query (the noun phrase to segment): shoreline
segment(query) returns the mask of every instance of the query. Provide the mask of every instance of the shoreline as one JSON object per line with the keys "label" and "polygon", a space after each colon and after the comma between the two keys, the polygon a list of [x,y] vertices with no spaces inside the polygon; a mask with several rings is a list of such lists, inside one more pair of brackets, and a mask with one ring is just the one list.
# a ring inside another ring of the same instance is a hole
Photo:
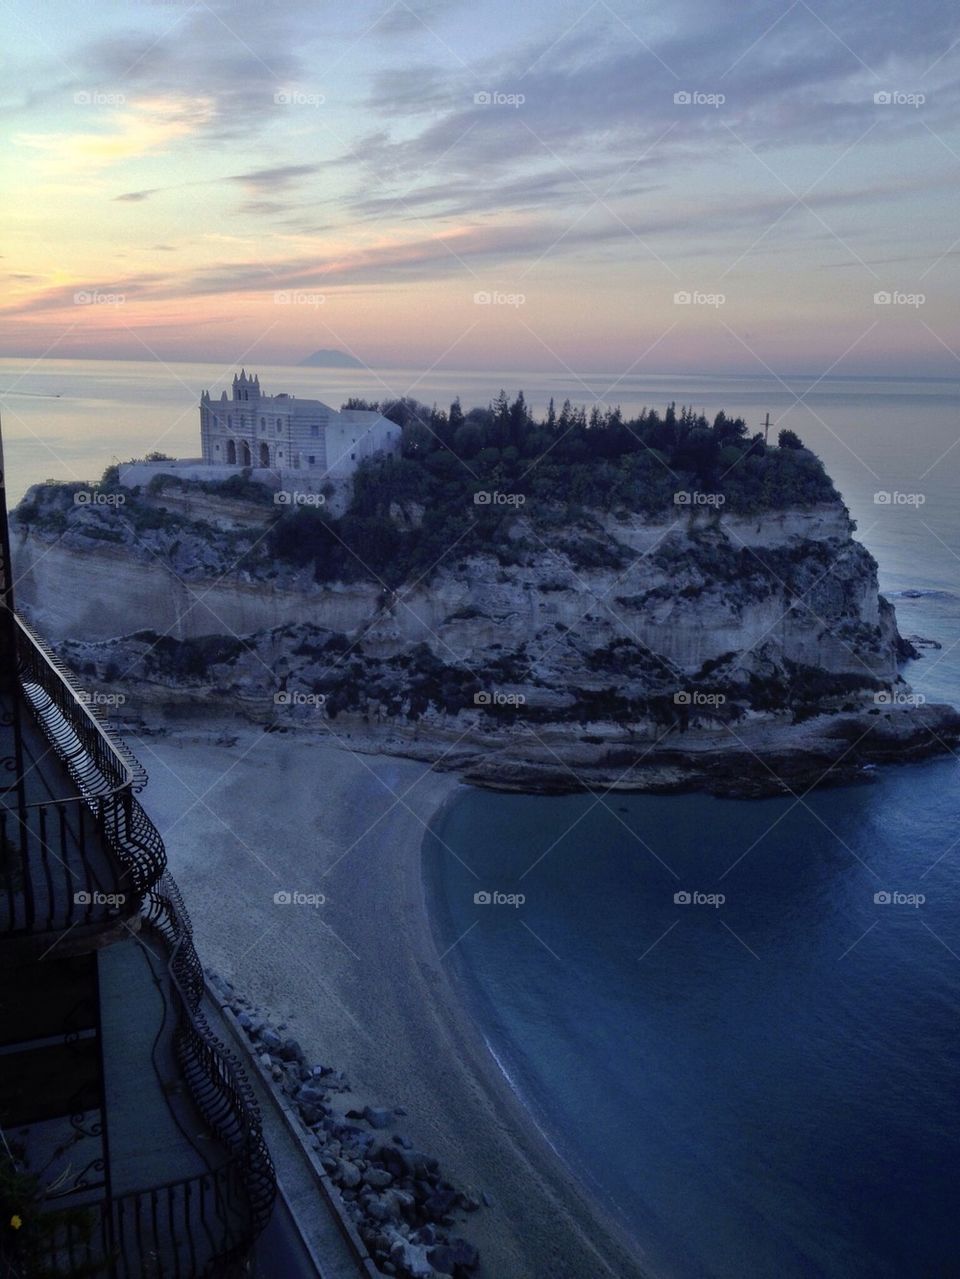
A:
{"label": "shoreline", "polygon": [[703,792],[726,799],[763,798],[804,790],[871,783],[877,765],[918,762],[951,751],[960,741],[960,710],[950,703],[925,703],[823,713],[795,723],[783,717],[755,717],[732,730],[692,728],[681,734],[666,733],[651,742],[573,733],[556,724],[532,735],[487,735],[437,723],[407,727],[390,723],[373,730],[361,717],[341,713],[333,723],[310,712],[285,718],[256,714],[242,701],[217,697],[210,688],[158,688],[130,707],[130,724],[122,732],[134,737],[195,731],[197,698],[210,706],[224,737],[259,731],[368,758],[416,762],[439,775],[453,775],[464,784],[501,792],[552,795],[605,791],[659,794]]}
{"label": "shoreline", "polygon": [[[356,1099],[406,1110],[400,1128],[440,1162],[445,1177],[490,1203],[456,1227],[481,1249],[480,1275],[562,1279],[651,1279],[621,1228],[552,1144],[499,1071],[479,1027],[457,993],[437,949],[427,903],[422,851],[425,833],[462,788],[456,777],[389,756],[366,757],[342,748],[208,720],[139,739],[134,745],[152,778],[145,800],[167,843],[171,871],[182,886],[204,962],[284,1023],[314,1059],[328,1061],[354,1081]],[[319,884],[328,899],[322,912],[274,904],[276,888],[316,891]],[[310,791],[310,802],[291,807],[284,798],[291,786]],[[217,745],[217,736],[237,737],[233,745]]]}

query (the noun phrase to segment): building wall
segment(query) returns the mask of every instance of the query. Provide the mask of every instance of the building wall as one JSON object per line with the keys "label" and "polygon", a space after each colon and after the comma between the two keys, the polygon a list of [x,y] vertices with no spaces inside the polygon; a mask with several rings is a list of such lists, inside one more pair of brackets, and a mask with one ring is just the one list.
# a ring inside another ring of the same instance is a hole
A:
{"label": "building wall", "polygon": [[350,476],[360,461],[380,452],[399,455],[401,442],[400,428],[386,418],[353,412],[339,413],[318,401],[279,397],[252,397],[248,400],[205,400],[200,405],[202,458],[208,465],[315,471],[337,477]]}

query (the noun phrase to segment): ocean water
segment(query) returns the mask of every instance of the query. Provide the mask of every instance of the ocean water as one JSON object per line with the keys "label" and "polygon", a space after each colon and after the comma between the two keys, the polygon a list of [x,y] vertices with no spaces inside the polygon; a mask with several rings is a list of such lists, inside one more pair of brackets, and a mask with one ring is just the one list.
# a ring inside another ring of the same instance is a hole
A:
{"label": "ocean water", "polygon": [[[470,790],[446,812],[424,843],[424,868],[439,946],[500,1067],[579,1177],[632,1234],[652,1274],[684,1278],[930,1279],[960,1274],[960,1087],[960,768],[953,754],[921,764],[879,768],[872,783],[781,799],[734,801],[702,796],[513,796]],[[789,421],[825,457],[896,604],[902,633],[934,638],[944,646],[907,665],[905,676],[927,698],[960,706],[960,547],[956,495],[960,478],[960,433],[954,389],[873,385],[828,389],[808,420],[796,406]],[[476,892],[523,896],[521,905],[476,904]],[[924,501],[873,502],[874,492],[920,494]]]}
{"label": "ocean water", "polygon": [[[960,1274],[960,1233],[954,1188],[960,1173],[960,769],[950,755],[921,765],[878,769],[876,783],[754,803],[690,796],[509,796],[467,791],[424,842],[424,865],[440,949],[498,1064],[578,1175],[632,1233],[653,1274],[682,1276],[929,1277]],[[434,373],[329,371],[260,367],[265,387],[340,402],[349,395],[411,394],[444,404],[459,392],[465,407],[522,387],[535,409],[556,400],[620,402],[627,412],[676,400],[713,413],[719,409],[793,428],[823,457],[880,568],[881,587],[896,600],[901,630],[941,641],[904,673],[925,697],[960,704],[960,382],[853,379],[640,377],[571,378],[535,373]],[[95,479],[107,464],[157,448],[178,456],[197,454],[198,392],[226,386],[234,370],[212,365],[0,360],[0,397],[9,491],[14,500],[39,479]],[[477,905],[477,891],[524,895],[523,905]],[[701,894],[706,901],[676,902],[676,893]]]}

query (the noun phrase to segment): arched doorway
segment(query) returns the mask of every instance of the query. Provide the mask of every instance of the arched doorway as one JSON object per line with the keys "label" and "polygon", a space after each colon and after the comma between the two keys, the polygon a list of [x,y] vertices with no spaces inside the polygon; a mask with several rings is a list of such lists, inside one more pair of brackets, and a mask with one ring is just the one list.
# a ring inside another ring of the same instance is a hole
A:
{"label": "arched doorway", "polygon": [[259,467],[266,468],[270,467],[269,449],[268,445],[264,442],[262,442],[259,447]]}
{"label": "arched doorway", "polygon": [[232,439],[227,442],[227,463],[231,465],[236,465],[237,461],[237,454],[235,442]]}
{"label": "arched doorway", "polygon": [[250,467],[252,463],[250,447],[246,441],[242,441],[240,447],[240,464],[245,467]]}

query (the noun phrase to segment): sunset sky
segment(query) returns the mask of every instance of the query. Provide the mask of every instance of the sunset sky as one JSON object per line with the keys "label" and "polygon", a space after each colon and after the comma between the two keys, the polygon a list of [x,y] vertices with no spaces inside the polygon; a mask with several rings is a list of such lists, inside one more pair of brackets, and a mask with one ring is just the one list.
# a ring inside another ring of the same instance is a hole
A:
{"label": "sunset sky", "polygon": [[206,359],[293,364],[316,347],[337,347],[379,366],[663,371],[820,372],[959,376],[960,12],[946,0],[800,0],[765,3],[457,0],[325,5],[314,0],[105,3],[7,0],[3,86],[5,220],[0,355]]}

